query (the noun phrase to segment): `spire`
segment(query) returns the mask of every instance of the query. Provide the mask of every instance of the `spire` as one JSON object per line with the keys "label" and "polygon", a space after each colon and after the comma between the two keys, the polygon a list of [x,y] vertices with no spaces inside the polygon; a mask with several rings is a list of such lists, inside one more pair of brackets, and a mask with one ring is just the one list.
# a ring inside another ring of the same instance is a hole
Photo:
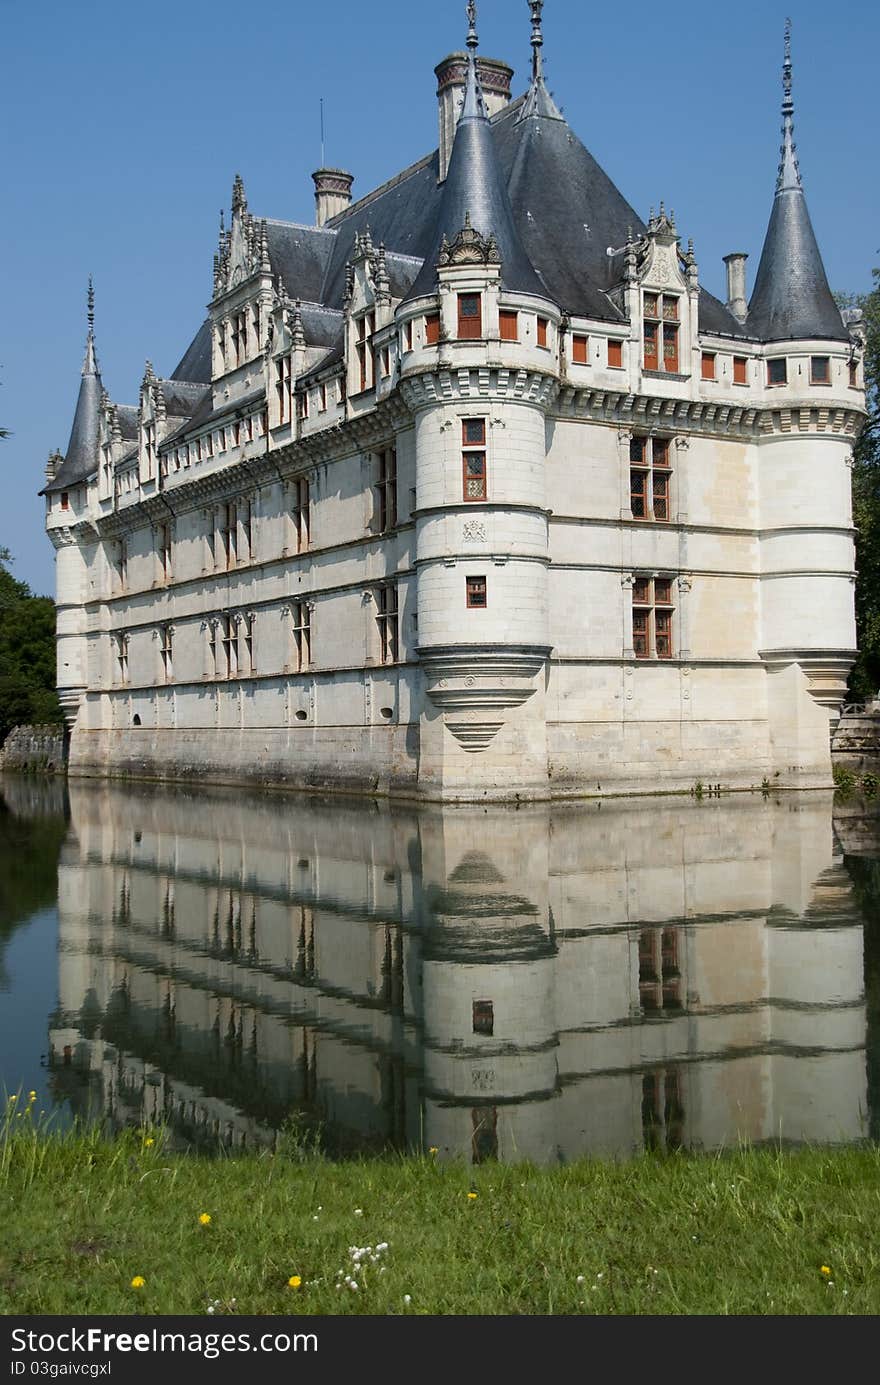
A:
{"label": "spire", "polygon": [[535,116],[558,120],[564,119],[546,86],[544,78],[542,49],[543,45],[542,13],[544,0],[528,0],[532,23],[531,43],[533,55],[531,84],[521,111],[517,119],[517,123]]}
{"label": "spire", "polygon": [[791,31],[791,20],[787,18],[784,33],[783,91],[782,114],[783,119],[782,134],[782,142],[777,180],[777,192],[802,187],[793,136],[794,126],[793,120],[794,108],[792,93]]}
{"label": "spire", "polygon": [[542,21],[543,0],[529,0],[529,5],[531,12],[532,25],[531,44],[533,52],[532,67],[532,79],[533,83],[543,79],[542,48],[543,44]]}
{"label": "spire", "polygon": [[455,242],[466,225],[487,242],[494,238],[493,253],[501,257],[501,283],[507,288],[546,297],[547,293],[539,279],[524,248],[515,224],[505,181],[497,156],[476,64],[476,5],[472,1],[467,5],[468,29],[468,69],[464,100],[456,129],[449,165],[438,212],[431,249],[407,297],[411,299],[433,292],[437,282],[437,259],[445,235],[447,242]]}
{"label": "spire", "polygon": [[839,310],[832,297],[807,207],[793,137],[794,106],[792,92],[791,21],[787,19],[784,37],[782,124],[782,146],[773,205],[745,325],[748,332],[764,340],[774,341],[815,337],[833,340],[847,340],[847,333]]}
{"label": "spire", "polygon": [[98,458],[99,417],[104,392],[97,360],[94,331],[94,293],[93,280],[89,277],[87,295],[87,327],[86,344],[78,397],[71,433],[63,462],[57,466],[54,476],[43,493],[68,489],[85,480],[97,470]]}

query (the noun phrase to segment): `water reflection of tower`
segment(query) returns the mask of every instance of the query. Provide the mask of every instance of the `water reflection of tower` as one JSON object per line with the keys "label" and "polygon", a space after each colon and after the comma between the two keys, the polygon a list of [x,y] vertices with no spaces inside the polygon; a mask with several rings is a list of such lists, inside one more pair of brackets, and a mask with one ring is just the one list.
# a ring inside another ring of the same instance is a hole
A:
{"label": "water reflection of tower", "polygon": [[554,996],[555,943],[548,899],[549,811],[543,806],[508,811],[469,809],[427,815],[420,820],[425,941],[423,961],[425,1143],[478,1162],[486,1157],[529,1158],[544,1162],[555,1157],[553,1104],[558,1094],[556,1012]]}

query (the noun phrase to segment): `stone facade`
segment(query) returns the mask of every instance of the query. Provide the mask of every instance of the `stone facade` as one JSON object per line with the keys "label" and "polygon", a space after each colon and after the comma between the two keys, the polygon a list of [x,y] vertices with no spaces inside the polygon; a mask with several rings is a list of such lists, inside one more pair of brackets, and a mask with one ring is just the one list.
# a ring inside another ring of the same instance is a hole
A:
{"label": "stone facade", "polygon": [[[784,105],[783,165],[752,304],[745,312],[743,256],[730,256],[727,307],[701,289],[696,259],[663,207],[642,224],[602,173],[595,207],[573,177],[557,191],[572,226],[607,225],[615,243],[591,246],[566,269],[561,232],[525,211],[523,187],[589,156],[570,131],[543,86],[539,4],[534,68],[528,95],[510,103],[503,63],[485,63],[492,99],[483,104],[472,50],[439,65],[441,150],[350,207],[344,170],[319,170],[317,227],[256,219],[236,178],[230,227],[221,231],[209,318],[168,380],[146,368],[137,407],[113,404],[101,390],[91,323],[81,399],[67,457],[50,459],[46,526],[57,553],[59,691],[72,729],[70,773],[271,782],[448,799],[519,798],[686,789],[697,783],[815,787],[830,783],[829,735],[855,653],[850,457],[864,417],[862,337],[833,307],[816,248],[807,302],[781,284],[797,246],[814,247]],[[781,323],[772,290],[789,306],[791,332]],[[466,88],[454,140],[449,116]]]}

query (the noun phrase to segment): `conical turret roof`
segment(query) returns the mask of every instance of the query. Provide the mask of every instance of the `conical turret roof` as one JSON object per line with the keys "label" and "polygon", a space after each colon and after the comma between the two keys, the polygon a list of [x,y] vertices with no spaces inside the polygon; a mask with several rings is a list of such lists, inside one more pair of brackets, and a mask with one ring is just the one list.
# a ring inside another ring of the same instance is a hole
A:
{"label": "conical turret roof", "polygon": [[468,40],[469,52],[467,81],[463,105],[457,126],[447,175],[433,232],[433,245],[408,295],[411,299],[433,292],[437,281],[436,265],[443,237],[453,242],[468,220],[472,228],[486,238],[494,236],[501,262],[501,282],[505,288],[544,297],[550,296],[535,271],[516,228],[504,176],[499,162],[476,67],[475,54],[475,35],[472,30]]}
{"label": "conical turret roof", "polygon": [[49,493],[69,489],[85,480],[96,471],[98,463],[99,418],[103,387],[96,355],[94,331],[94,294],[90,279],[88,297],[88,327],[85,353],[75,414],[68,444],[63,461],[52,480],[41,493]]}
{"label": "conical turret roof", "polygon": [[810,338],[848,340],[848,334],[830,290],[807,207],[793,137],[793,107],[791,77],[790,30],[786,27],[783,73],[783,140],[774,201],[746,321],[747,333],[767,341]]}

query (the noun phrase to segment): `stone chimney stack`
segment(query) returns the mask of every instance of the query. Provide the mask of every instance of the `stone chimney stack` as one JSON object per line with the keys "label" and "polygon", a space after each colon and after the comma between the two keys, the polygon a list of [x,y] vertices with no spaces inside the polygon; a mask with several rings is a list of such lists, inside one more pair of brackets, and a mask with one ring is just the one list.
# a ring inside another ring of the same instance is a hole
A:
{"label": "stone chimney stack", "polygon": [[727,308],[740,323],[744,322],[747,314],[748,308],[746,297],[746,273],[745,264],[749,254],[743,252],[733,252],[723,257],[727,270]]}
{"label": "stone chimney stack", "polygon": [[316,225],[320,228],[330,219],[345,210],[351,203],[351,190],[354,179],[353,175],[343,170],[335,168],[321,168],[311,175],[315,183]]}
{"label": "stone chimney stack", "polygon": [[[458,116],[463,99],[467,73],[467,54],[456,51],[443,59],[436,67],[439,127],[439,168],[438,181],[444,181],[447,173]],[[510,102],[513,69],[502,61],[478,56],[477,68],[488,113],[490,118]]]}

